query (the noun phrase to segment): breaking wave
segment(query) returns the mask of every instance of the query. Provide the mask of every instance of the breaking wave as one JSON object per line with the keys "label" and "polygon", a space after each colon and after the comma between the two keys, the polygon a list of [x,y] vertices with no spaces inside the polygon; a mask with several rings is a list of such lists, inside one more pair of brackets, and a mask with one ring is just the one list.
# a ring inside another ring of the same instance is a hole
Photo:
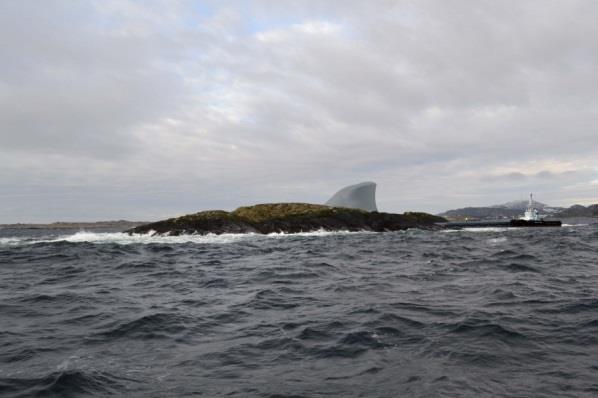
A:
{"label": "breaking wave", "polygon": [[299,233],[282,233],[260,234],[253,233],[237,234],[213,234],[199,235],[189,234],[173,236],[165,235],[159,235],[151,232],[146,234],[131,234],[120,232],[102,232],[80,231],[73,234],[62,235],[55,237],[46,237],[40,239],[13,237],[0,238],[0,245],[8,246],[13,245],[66,242],[75,243],[88,243],[101,244],[106,243],[127,245],[132,244],[178,244],[189,243],[222,244],[248,240],[265,239],[276,239],[294,237],[320,237],[340,235],[359,234],[372,233],[367,231],[358,232],[348,231],[327,231],[322,230],[318,231]]}

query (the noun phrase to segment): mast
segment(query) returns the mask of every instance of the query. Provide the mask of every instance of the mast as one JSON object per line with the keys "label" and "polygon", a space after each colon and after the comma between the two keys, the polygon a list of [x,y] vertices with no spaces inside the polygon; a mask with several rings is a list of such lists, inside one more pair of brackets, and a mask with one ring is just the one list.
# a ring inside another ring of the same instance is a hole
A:
{"label": "mast", "polygon": [[529,202],[527,207],[522,218],[522,219],[527,220],[534,220],[534,221],[538,220],[538,213],[536,209],[534,208],[533,203],[533,195],[534,194],[530,193]]}

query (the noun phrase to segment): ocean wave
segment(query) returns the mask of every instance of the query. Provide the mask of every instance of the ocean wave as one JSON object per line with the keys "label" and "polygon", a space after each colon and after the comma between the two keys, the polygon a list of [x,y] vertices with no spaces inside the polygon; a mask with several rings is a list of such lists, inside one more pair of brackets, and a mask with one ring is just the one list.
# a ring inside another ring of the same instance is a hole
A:
{"label": "ocean wave", "polygon": [[16,237],[6,237],[4,238],[0,237],[0,247],[1,245],[8,246],[17,245],[24,241],[25,239],[20,238]]}
{"label": "ocean wave", "polygon": [[508,231],[514,227],[478,227],[480,228],[475,227],[473,228],[463,228],[463,231],[472,232],[484,233],[487,232],[504,232]]}
{"label": "ocean wave", "polygon": [[116,390],[124,386],[119,382],[119,378],[104,372],[77,370],[62,370],[37,378],[0,378],[0,392],[5,393],[9,393],[13,396],[68,396],[91,395],[113,395]]}
{"label": "ocean wave", "polygon": [[193,318],[181,315],[169,313],[155,313],[146,315],[133,319],[126,319],[118,322],[114,322],[96,335],[100,342],[107,341],[111,341],[121,338],[144,339],[154,339],[167,338],[185,330],[187,326],[195,321]]}
{"label": "ocean wave", "polygon": [[540,270],[534,267],[527,265],[516,263],[511,263],[506,266],[503,268],[507,271],[515,273],[522,272],[530,272],[537,273],[541,272]]}
{"label": "ocean wave", "polygon": [[492,323],[491,321],[475,320],[466,320],[450,325],[450,331],[451,333],[478,338],[483,338],[508,341],[516,340],[527,339],[527,336],[513,329],[511,329],[497,323]]}
{"label": "ocean wave", "polygon": [[488,244],[493,245],[497,245],[505,243],[508,241],[508,238],[503,236],[504,237],[492,238],[488,239],[487,242]]}
{"label": "ocean wave", "polygon": [[57,243],[61,242],[78,243],[109,244],[118,244],[122,245],[139,244],[182,244],[189,243],[212,244],[223,244],[249,240],[262,239],[276,239],[298,237],[320,237],[350,235],[358,234],[373,233],[369,231],[332,231],[318,230],[318,231],[295,233],[282,233],[260,234],[254,233],[232,234],[214,234],[198,235],[190,234],[174,236],[164,235],[159,235],[154,233],[142,234],[130,234],[122,232],[102,232],[80,231],[73,234],[59,236],[53,238],[33,239],[29,238],[9,237],[0,238],[0,244],[5,246],[28,245],[43,243]]}

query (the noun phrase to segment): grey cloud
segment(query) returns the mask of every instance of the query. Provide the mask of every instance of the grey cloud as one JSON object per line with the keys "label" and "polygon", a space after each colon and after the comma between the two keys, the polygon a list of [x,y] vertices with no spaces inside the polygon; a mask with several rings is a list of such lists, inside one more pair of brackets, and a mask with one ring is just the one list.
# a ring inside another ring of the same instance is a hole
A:
{"label": "grey cloud", "polygon": [[[598,78],[598,34],[595,22],[598,4],[586,1],[554,2],[377,1],[373,2],[266,1],[196,3],[192,1],[162,2],[95,1],[77,2],[3,2],[0,14],[0,40],[3,62],[0,67],[0,182],[12,194],[0,198],[11,213],[25,218],[27,208],[75,191],[90,192],[78,213],[83,218],[108,217],[110,212],[97,197],[109,202],[119,217],[126,217],[136,202],[135,214],[157,217],[173,212],[211,207],[229,208],[252,202],[282,200],[323,201],[338,188],[364,179],[377,181],[380,210],[440,210],[512,200],[534,189],[546,203],[598,199],[590,182],[597,178],[598,142],[594,127],[598,122],[596,86]],[[51,219],[62,218],[77,206],[53,207]],[[38,195],[20,206],[16,194]]]}
{"label": "grey cloud", "polygon": [[128,130],[137,124],[151,121],[171,111],[184,92],[180,77],[171,69],[162,67],[160,63],[174,61],[161,58],[169,53],[160,50],[165,44],[158,35],[141,36],[116,32],[106,32],[99,21],[88,16],[94,12],[93,7],[78,3],[56,1],[46,3],[46,8],[35,2],[4,2],[0,14],[0,37],[3,37],[3,62],[0,68],[0,118],[2,125],[0,144],[4,150],[11,149],[29,152],[82,153],[92,156],[109,157],[122,156],[138,144]]}
{"label": "grey cloud", "polygon": [[514,171],[512,172],[498,174],[484,175],[479,176],[478,179],[482,181],[508,181],[529,183],[531,180],[542,181],[572,180],[573,179],[577,180],[581,179],[581,181],[588,179],[593,174],[592,171],[586,170],[568,170],[560,172],[555,172],[547,170],[541,170],[541,171],[530,173],[526,173]]}

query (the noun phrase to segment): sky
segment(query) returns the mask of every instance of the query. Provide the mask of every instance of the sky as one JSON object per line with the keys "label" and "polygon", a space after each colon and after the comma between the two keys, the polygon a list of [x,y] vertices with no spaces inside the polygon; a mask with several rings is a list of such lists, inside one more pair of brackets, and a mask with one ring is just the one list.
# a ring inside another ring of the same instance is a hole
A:
{"label": "sky", "polygon": [[391,212],[424,211],[435,213],[458,207],[485,205],[525,199],[531,191],[539,202],[563,206],[598,203],[598,4],[591,0],[466,1],[457,0],[379,1],[250,1],[8,0],[0,2],[0,223],[105,220],[123,219],[148,221],[209,209],[233,209],[242,205],[269,202],[324,202],[343,186],[364,181],[376,181],[378,209]]}

